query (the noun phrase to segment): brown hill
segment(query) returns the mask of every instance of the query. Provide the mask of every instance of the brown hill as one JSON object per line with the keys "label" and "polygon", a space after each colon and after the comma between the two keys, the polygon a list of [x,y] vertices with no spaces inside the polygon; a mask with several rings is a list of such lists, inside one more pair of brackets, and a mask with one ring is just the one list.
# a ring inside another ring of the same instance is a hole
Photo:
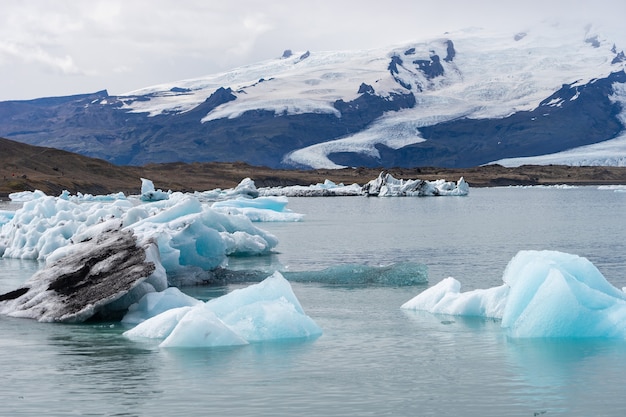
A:
{"label": "brown hill", "polygon": [[[107,194],[121,191],[127,194],[137,194],[140,190],[140,177],[151,179],[157,188],[176,191],[200,191],[218,188],[230,188],[236,186],[243,178],[251,177],[258,186],[310,185],[329,179],[335,182],[364,184],[378,176],[380,169],[351,168],[336,170],[275,170],[264,167],[256,167],[241,163],[182,163],[152,164],[141,167],[113,165],[103,160],[86,157],[57,149],[32,146],[0,138],[0,197],[13,192],[39,189],[50,195],[59,195],[64,189],[74,193]],[[457,180],[462,176],[474,187],[513,185],[569,184],[586,185],[611,184],[626,184],[626,167],[523,166],[518,168],[506,168],[497,165],[462,169],[446,169],[427,167],[408,169],[392,169],[386,170],[397,178],[434,180],[438,179]]]}

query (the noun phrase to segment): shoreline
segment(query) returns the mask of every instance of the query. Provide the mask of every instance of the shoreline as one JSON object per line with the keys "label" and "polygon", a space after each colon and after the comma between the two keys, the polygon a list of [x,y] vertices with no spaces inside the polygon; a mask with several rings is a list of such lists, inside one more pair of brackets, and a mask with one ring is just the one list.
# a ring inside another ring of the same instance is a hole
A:
{"label": "shoreline", "polygon": [[62,171],[53,167],[48,172],[40,168],[31,169],[26,173],[9,177],[0,170],[0,199],[7,199],[9,194],[14,192],[40,190],[49,195],[59,195],[65,189],[74,195],[78,193],[100,195],[122,192],[126,194],[140,194],[141,178],[151,179],[157,189],[187,192],[234,188],[245,178],[251,178],[257,187],[268,187],[317,184],[329,180],[347,185],[355,183],[362,185],[378,177],[382,170],[399,179],[410,179],[458,181],[462,177],[473,188],[512,186],[563,185],[589,186],[612,185],[626,185],[626,167],[582,167],[551,165],[540,166],[530,165],[512,168],[495,165],[467,168],[441,168],[431,167],[409,168],[354,168],[311,170],[278,170],[265,167],[256,167],[241,163],[181,163],[153,164],[142,167],[128,166],[116,166],[100,161],[103,166],[92,164],[84,167],[80,164],[64,165],[72,168]]}
{"label": "shoreline", "polygon": [[275,169],[238,162],[222,162],[164,163],[141,166],[120,166],[101,160],[53,148],[35,146],[0,138],[0,197],[5,197],[14,192],[41,190],[48,195],[60,195],[65,189],[72,194],[106,195],[121,192],[128,195],[140,193],[142,177],[151,180],[157,189],[187,192],[234,188],[245,178],[251,178],[257,187],[268,187],[302,185],[307,186],[330,180],[337,184],[351,185],[355,183],[362,185],[376,178],[383,170],[398,179],[458,181],[462,176],[471,188],[524,185],[626,185],[626,167],[595,166],[531,165],[509,168],[499,165],[489,165],[466,168],[417,167],[413,168],[353,168],[308,170],[296,169]]}

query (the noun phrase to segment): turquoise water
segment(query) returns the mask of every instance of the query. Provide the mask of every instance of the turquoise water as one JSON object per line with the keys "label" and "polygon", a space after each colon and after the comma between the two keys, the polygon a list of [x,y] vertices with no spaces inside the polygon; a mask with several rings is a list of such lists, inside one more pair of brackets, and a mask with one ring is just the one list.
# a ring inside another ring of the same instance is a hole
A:
{"label": "turquoise water", "polygon": [[[626,372],[626,342],[621,340],[516,340],[507,338],[496,321],[432,315],[401,310],[400,305],[427,287],[423,284],[409,286],[351,285],[293,282],[293,288],[306,312],[325,332],[317,340],[259,344],[221,349],[160,349],[156,344],[132,342],[120,334],[126,329],[118,324],[55,325],[0,316],[0,369],[2,374],[0,415],[189,416],[193,415],[238,416],[571,416],[625,416],[623,376]],[[469,197],[381,199],[371,198],[290,198],[289,208],[307,215],[302,223],[261,224],[280,239],[276,254],[267,257],[231,259],[232,268],[308,273],[345,264],[384,265],[413,262],[427,265],[430,285],[450,275],[460,280],[464,289],[497,286],[507,262],[520,249],[555,249],[588,257],[614,286],[626,287],[626,194],[592,189],[472,189]],[[10,290],[36,270],[36,263],[0,259],[0,291]],[[209,299],[244,285],[184,289],[198,298]]]}

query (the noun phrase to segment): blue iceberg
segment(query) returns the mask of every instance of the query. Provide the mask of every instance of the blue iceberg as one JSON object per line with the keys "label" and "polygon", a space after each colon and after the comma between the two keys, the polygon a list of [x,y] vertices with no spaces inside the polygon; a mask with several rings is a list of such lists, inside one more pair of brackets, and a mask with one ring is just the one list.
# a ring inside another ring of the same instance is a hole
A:
{"label": "blue iceberg", "polygon": [[[150,338],[162,340],[159,347],[208,347],[241,345],[256,342],[275,341],[289,339],[305,339],[318,337],[322,332],[319,326],[304,312],[289,283],[280,273],[276,272],[260,283],[243,288],[204,303],[190,303],[183,296],[179,302],[172,297],[166,303],[170,305],[180,305],[149,318],[123,334],[132,339]],[[142,316],[142,308],[145,314],[158,300],[153,302],[140,300],[138,304],[130,309],[132,315],[122,320],[128,323]]]}
{"label": "blue iceberg", "polygon": [[460,293],[461,284],[453,278],[447,278],[402,305],[403,309],[421,310],[433,313],[466,316],[475,316],[500,319],[502,328],[506,330],[510,337],[519,338],[626,338],[626,294],[609,283],[596,267],[584,257],[555,251],[520,251],[508,264],[503,275],[504,285]]}

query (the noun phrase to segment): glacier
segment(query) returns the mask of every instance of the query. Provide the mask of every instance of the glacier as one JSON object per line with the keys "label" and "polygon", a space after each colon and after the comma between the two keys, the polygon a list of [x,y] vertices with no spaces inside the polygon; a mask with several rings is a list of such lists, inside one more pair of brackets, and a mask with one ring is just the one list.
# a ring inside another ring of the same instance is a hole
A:
{"label": "glacier", "polygon": [[19,102],[0,102],[0,135],[29,144],[55,147],[124,165],[175,162],[243,161],[251,165],[278,168],[406,167],[431,166],[464,168],[497,162],[503,165],[528,163],[605,164],[624,164],[624,136],[626,92],[625,56],[619,41],[594,25],[559,25],[546,22],[518,31],[508,30],[498,33],[472,28],[381,48],[347,51],[302,51],[215,74],[147,87],[113,97],[104,91],[75,96]]}
{"label": "glacier", "polygon": [[[295,115],[309,113],[327,113],[341,119],[341,114],[333,104],[338,100],[349,102],[358,98],[357,84],[370,86],[382,97],[390,97],[395,93],[411,91],[417,101],[413,107],[386,113],[362,130],[300,148],[286,154],[282,162],[287,165],[335,169],[347,166],[331,160],[330,155],[343,152],[355,153],[378,159],[381,145],[395,150],[426,141],[420,128],[458,119],[501,119],[515,113],[540,109],[543,101],[563,85],[581,86],[624,69],[623,62],[616,59],[615,46],[601,29],[589,26],[584,28],[542,24],[517,34],[495,33],[474,28],[447,33],[443,36],[383,49],[295,53],[287,58],[268,60],[223,73],[135,90],[119,98],[128,110],[134,112],[147,112],[152,116],[174,112],[187,112],[200,105],[209,93],[227,85],[235,98],[212,109],[202,119],[203,123],[225,118],[234,119],[249,111],[268,111],[278,115]],[[418,63],[432,61],[435,57],[447,57],[436,61],[442,68],[442,76],[431,76],[419,66],[410,65],[406,58]],[[625,149],[621,147],[608,150],[599,146],[600,156],[597,163],[614,163],[617,148],[622,161]],[[623,83],[614,83],[612,100],[623,105],[626,95]],[[554,162],[542,158],[496,161],[492,163],[513,164]],[[585,154],[578,154],[562,160],[566,163],[589,163],[575,157]],[[553,107],[561,107],[563,100],[554,100],[546,104]],[[177,95],[171,91],[179,87],[184,93]],[[449,58],[451,40],[455,54]]]}
{"label": "glacier", "polygon": [[437,314],[480,317],[498,319],[509,337],[516,338],[626,338],[626,293],[612,286],[588,259],[576,255],[555,251],[535,251],[529,250],[520,252],[511,259],[503,274],[501,286],[462,292],[460,282],[452,277],[446,278],[403,304],[401,309],[425,311]]}

